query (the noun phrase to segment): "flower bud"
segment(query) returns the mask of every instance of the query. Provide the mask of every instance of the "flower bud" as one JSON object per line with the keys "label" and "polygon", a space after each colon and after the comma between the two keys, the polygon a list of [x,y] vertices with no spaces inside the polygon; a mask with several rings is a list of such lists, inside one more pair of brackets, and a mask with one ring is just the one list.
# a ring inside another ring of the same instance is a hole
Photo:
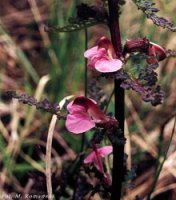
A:
{"label": "flower bud", "polygon": [[144,38],[143,39],[139,38],[135,39],[134,39],[126,41],[126,42],[124,46],[124,54],[128,53],[137,52],[147,52],[148,49],[150,44],[148,39]]}
{"label": "flower bud", "polygon": [[161,61],[165,59],[166,57],[166,53],[165,49],[164,49],[160,46],[152,42],[150,42],[150,45],[148,49],[147,55],[150,56],[151,56],[151,58],[147,58],[147,63],[149,64],[153,64],[153,63]]}

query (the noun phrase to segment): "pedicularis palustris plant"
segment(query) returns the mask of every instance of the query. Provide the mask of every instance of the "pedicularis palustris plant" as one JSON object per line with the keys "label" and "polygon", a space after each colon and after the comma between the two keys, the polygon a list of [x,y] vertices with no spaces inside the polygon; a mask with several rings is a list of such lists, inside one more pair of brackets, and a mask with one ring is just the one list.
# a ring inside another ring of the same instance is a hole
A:
{"label": "pedicularis palustris plant", "polygon": [[[89,144],[91,150],[90,154],[80,159],[85,173],[84,178],[80,175],[78,179],[80,183],[74,193],[74,200],[83,199],[83,196],[91,192],[92,195],[98,191],[104,199],[120,200],[122,193],[122,187],[127,179],[129,171],[126,167],[125,160],[124,148],[126,140],[124,136],[124,112],[125,108],[124,101],[124,96],[125,90],[131,89],[138,93],[145,102],[149,102],[154,106],[162,103],[164,94],[157,82],[157,74],[155,71],[159,66],[159,62],[163,60],[174,52],[165,50],[164,48],[150,40],[145,36],[142,38],[133,38],[129,39],[122,45],[119,22],[120,9],[124,4],[125,0],[112,0],[104,1],[99,5],[88,5],[83,3],[77,6],[77,14],[75,18],[70,19],[70,24],[64,27],[45,27],[46,31],[51,32],[70,32],[85,29],[86,36],[88,27],[99,24],[106,24],[109,28],[109,37],[102,35],[93,47],[89,48],[84,52],[84,56],[87,60],[87,68],[97,75],[97,79],[88,91],[92,96],[87,97],[87,93],[83,96],[77,96],[65,105],[67,111],[64,115],[58,105],[52,105],[46,100],[42,102],[38,102],[33,98],[26,95],[18,95],[15,93],[8,93],[13,97],[21,101],[30,105],[34,105],[38,108],[52,113],[57,114],[58,118],[65,120],[65,125],[68,131],[73,134],[90,134],[86,131],[94,130],[94,135]],[[105,103],[101,105],[101,109],[96,97],[101,97],[100,88],[96,84],[100,78],[105,79],[114,79],[115,116],[110,115],[105,112],[108,105]],[[172,31],[176,30],[173,24],[164,18],[156,15],[159,10],[154,7],[155,4],[145,0],[133,0],[137,7],[142,10],[156,25],[166,28]],[[109,154],[113,154],[113,163],[110,169],[107,161],[105,165],[105,159]],[[92,173],[100,180],[97,184],[87,180],[92,177]],[[60,185],[61,190],[64,190],[64,186]],[[87,92],[87,85],[85,85],[85,89]]]}

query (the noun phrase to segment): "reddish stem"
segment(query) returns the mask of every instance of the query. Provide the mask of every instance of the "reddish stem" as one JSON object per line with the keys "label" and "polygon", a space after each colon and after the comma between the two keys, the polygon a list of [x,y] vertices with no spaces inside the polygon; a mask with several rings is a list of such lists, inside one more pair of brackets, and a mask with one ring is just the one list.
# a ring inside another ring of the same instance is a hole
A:
{"label": "reddish stem", "polygon": [[[112,191],[111,200],[120,200],[121,196],[122,187],[122,183],[124,179],[124,173],[125,169],[124,164],[124,144],[118,144],[114,143],[113,146],[113,163],[112,184]],[[118,6],[119,0],[108,0],[109,10],[109,23],[111,35],[113,46],[118,57],[121,57],[122,53],[121,39],[120,34],[119,21],[119,17],[118,12],[119,8]],[[124,112],[125,108],[124,101],[124,91],[125,90],[120,87],[121,83],[121,81],[115,80],[114,84],[115,86],[115,116],[119,123],[119,125],[122,131],[121,139],[124,138]]]}

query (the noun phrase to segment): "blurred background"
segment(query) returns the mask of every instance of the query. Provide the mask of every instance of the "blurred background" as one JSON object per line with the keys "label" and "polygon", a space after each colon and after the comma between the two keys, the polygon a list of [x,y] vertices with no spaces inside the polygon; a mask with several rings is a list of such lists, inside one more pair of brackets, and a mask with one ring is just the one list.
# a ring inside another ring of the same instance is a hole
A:
{"label": "blurred background", "polygon": [[[57,103],[62,100],[65,96],[72,95],[84,94],[84,70],[85,62],[83,54],[85,50],[85,30],[66,33],[49,33],[44,31],[44,25],[56,26],[63,26],[68,24],[68,18],[76,16],[76,6],[81,2],[100,5],[102,1],[54,0],[0,0],[0,7],[0,194],[31,193],[35,194],[46,193],[45,162],[46,141],[51,114],[37,110],[33,107],[21,104],[16,100],[7,99],[5,92],[13,89],[19,94],[26,93],[41,101],[47,98],[50,102]],[[132,91],[126,92],[126,133],[127,143],[126,148],[128,169],[136,168],[136,176],[132,182],[132,187],[124,189],[124,200],[133,200],[138,196],[144,200],[149,191],[151,184],[160,144],[159,139],[162,127],[164,131],[162,143],[163,147],[167,146],[174,124],[174,119],[170,117],[176,108],[176,58],[169,57],[162,62],[157,70],[159,81],[166,95],[163,104],[153,108],[149,103],[144,103],[138,95]],[[156,26],[138,9],[132,1],[126,0],[126,3],[122,9],[120,18],[121,34],[123,45],[127,39],[145,37],[167,49],[176,50],[176,35],[168,30]],[[81,137],[71,135],[65,130],[63,121],[58,121],[54,135],[52,153],[52,174],[53,190],[56,195],[61,181],[61,172],[75,159],[81,148]],[[152,199],[159,200],[175,199],[176,191],[176,139],[173,137],[164,166],[161,172]],[[88,83],[90,91],[97,87],[102,94],[101,98],[108,98],[113,89],[113,81],[103,80],[98,84],[93,73],[88,72]],[[174,0],[157,0],[156,7],[161,10],[158,14],[169,19],[176,25],[175,13],[176,9],[176,4]],[[88,29],[88,47],[93,46],[102,35],[110,36],[106,25],[96,25]],[[67,194],[59,196],[55,199],[69,199],[73,191],[73,182],[67,184]],[[114,101],[112,100],[107,112],[113,112]],[[85,139],[87,143],[92,135],[91,133]],[[169,118],[168,123],[164,121]]]}

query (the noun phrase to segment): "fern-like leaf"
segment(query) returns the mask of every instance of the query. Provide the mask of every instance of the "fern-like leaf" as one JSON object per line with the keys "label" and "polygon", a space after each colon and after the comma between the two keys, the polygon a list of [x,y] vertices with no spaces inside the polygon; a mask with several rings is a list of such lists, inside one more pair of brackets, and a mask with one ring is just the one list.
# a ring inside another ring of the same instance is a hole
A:
{"label": "fern-like leaf", "polygon": [[45,26],[45,31],[48,32],[56,33],[57,32],[72,32],[77,31],[93,26],[98,24],[102,24],[107,23],[103,20],[100,20],[99,22],[98,20],[91,18],[93,19],[83,20],[79,20],[81,21],[75,20],[75,22],[67,25],[63,27],[53,26],[54,27]]}
{"label": "fern-like leaf", "polygon": [[152,6],[156,5],[154,4],[156,3],[151,2],[148,0],[133,0],[133,1],[136,5],[138,8],[139,9],[143,11],[143,13],[145,13],[147,17],[148,18],[152,20],[155,25],[156,23],[156,25],[161,27],[166,28],[169,30],[173,32],[176,32],[176,26],[174,26],[174,24],[168,20],[163,17],[160,17],[155,14],[160,10]]}

